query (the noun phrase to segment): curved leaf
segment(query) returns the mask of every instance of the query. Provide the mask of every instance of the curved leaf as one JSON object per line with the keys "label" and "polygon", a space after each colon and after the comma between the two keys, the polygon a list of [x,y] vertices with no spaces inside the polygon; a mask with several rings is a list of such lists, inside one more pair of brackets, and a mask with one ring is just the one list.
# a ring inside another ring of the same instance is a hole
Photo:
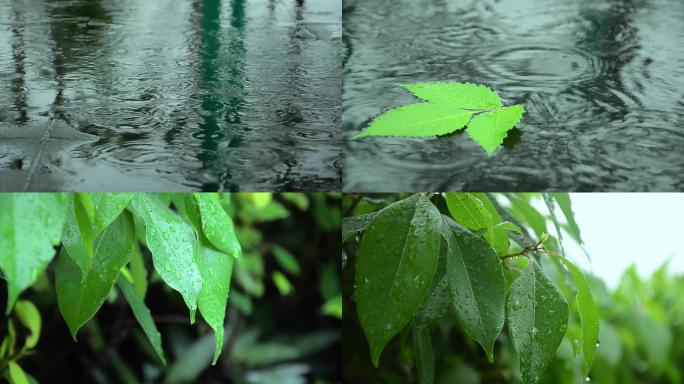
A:
{"label": "curved leaf", "polygon": [[0,221],[0,266],[6,277],[8,289],[7,307],[6,314],[10,312],[20,293],[31,285],[52,259],[55,253],[54,246],[60,243],[66,210],[66,200],[63,194],[7,193],[0,195],[0,213],[3,217]]}
{"label": "curved leaf", "polygon": [[136,194],[131,201],[131,208],[144,221],[146,230],[146,243],[152,254],[153,263],[156,271],[165,283],[175,290],[181,293],[186,304],[190,310],[191,322],[194,323],[195,314],[198,299],[202,285],[202,279],[195,260],[195,247],[197,240],[194,230],[179,217],[165,206],[158,199],[144,194]]}
{"label": "curved leaf", "polygon": [[368,340],[374,365],[378,365],[381,352],[388,341],[393,337],[407,324],[426,295],[434,276],[438,260],[440,236],[438,230],[441,218],[438,210],[424,195],[416,194],[411,197],[392,204],[379,211],[368,227],[362,240],[356,262],[357,306],[360,322]]}
{"label": "curved leaf", "polygon": [[482,239],[468,232],[456,230],[445,222],[443,233],[447,243],[447,278],[452,299],[460,321],[466,333],[480,343],[487,355],[490,362],[493,362],[493,346],[504,324],[506,288],[502,265],[495,251]]}
{"label": "curved leaf", "polygon": [[40,313],[36,307],[31,301],[21,300],[16,303],[15,312],[20,321],[25,327],[29,329],[31,333],[26,338],[25,343],[25,347],[29,349],[34,348],[37,344],[40,337],[41,329],[41,317]]}
{"label": "curved leaf", "polygon": [[360,232],[365,231],[368,226],[377,213],[375,212],[357,216],[343,218],[342,223],[342,242],[345,242],[354,235]]}
{"label": "curved leaf", "polygon": [[143,299],[137,294],[133,285],[121,274],[117,280],[117,284],[130,306],[137,320],[158,356],[164,365],[166,362],[161,342],[161,336],[152,318],[149,310],[144,303]]}
{"label": "curved leaf", "polygon": [[511,338],[514,346],[520,357],[520,366],[523,382],[533,384],[538,383],[555,355],[555,353],[563,338],[567,327],[569,310],[567,302],[554,284],[544,273],[536,261],[530,260],[529,264],[523,272],[513,283],[510,289],[507,304],[507,320]]}
{"label": "curved leaf", "polygon": [[64,251],[60,252],[55,269],[55,284],[59,309],[68,325],[72,336],[75,341],[77,332],[88,320],[94,316],[104,302],[117,279],[120,269],[127,264],[131,257],[134,235],[132,220],[129,216],[121,215],[110,225],[109,225],[95,243],[93,254],[86,265],[81,270]]}
{"label": "curved leaf", "polygon": [[215,332],[215,339],[216,341],[215,352],[212,364],[215,364],[222,350],[223,344],[224,323],[232,273],[233,262],[233,258],[226,254],[200,244],[198,254],[196,259],[203,282],[198,302],[199,309],[202,316]]}
{"label": "curved leaf", "polygon": [[241,247],[236,237],[233,222],[221,205],[218,199],[219,195],[215,193],[193,193],[197,202],[201,219],[201,227],[204,234],[211,244],[219,250],[239,259],[242,253]]}

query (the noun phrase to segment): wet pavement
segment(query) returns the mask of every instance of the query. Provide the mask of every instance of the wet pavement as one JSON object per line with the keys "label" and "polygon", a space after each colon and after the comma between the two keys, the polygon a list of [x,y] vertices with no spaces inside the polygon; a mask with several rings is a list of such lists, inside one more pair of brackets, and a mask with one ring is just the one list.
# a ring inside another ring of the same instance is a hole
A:
{"label": "wet pavement", "polygon": [[[430,191],[439,190],[528,191],[552,190],[589,191],[684,190],[684,3],[680,0],[619,1],[603,0],[483,0],[461,1],[433,0],[345,0],[343,9],[344,47],[343,125],[345,145],[344,190],[349,191]],[[424,81],[457,81],[484,84],[496,89],[506,104],[523,103],[527,111],[523,121],[509,136],[502,147],[489,159],[478,144],[462,133],[442,138],[371,138],[353,141],[349,139],[365,128],[373,117],[397,106],[417,101],[394,83]]]}
{"label": "wet pavement", "polygon": [[68,1],[0,0],[0,190],[102,190],[106,191],[137,190],[173,191],[188,190],[339,190],[341,183],[341,3],[337,0],[199,0],[118,1],[90,0]]}

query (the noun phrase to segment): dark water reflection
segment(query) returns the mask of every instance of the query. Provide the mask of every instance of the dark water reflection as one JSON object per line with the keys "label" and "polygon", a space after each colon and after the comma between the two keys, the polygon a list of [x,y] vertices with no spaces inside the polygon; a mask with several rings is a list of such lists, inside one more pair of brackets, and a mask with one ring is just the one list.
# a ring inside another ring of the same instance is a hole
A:
{"label": "dark water reflection", "polygon": [[332,190],[340,188],[341,162],[340,119],[341,35],[341,6],[338,0],[124,0],[112,1],[0,0],[0,190]]}
{"label": "dark water reflection", "polygon": [[[458,1],[436,0],[344,0],[343,12],[345,53],[343,104],[343,123],[345,134],[344,190],[388,191],[409,190],[684,190],[684,11],[682,0],[577,0],[488,0]],[[482,149],[465,135],[454,135],[446,139],[367,139],[353,142],[348,139],[366,126],[371,118],[387,109],[415,100],[392,83],[443,80],[485,83],[497,90],[506,103],[524,103],[527,111],[524,121],[495,155],[488,159]]]}

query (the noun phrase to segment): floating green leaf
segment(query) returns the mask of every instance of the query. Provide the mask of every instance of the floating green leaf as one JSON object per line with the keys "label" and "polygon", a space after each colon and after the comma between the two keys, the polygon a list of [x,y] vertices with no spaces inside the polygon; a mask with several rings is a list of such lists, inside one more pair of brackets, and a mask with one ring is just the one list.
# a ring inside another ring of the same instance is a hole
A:
{"label": "floating green leaf", "polygon": [[558,347],[563,339],[567,326],[569,311],[567,302],[554,284],[544,273],[536,261],[530,260],[529,264],[522,274],[512,284],[509,293],[506,312],[511,339],[520,357],[520,366],[523,382],[527,384],[534,384],[538,383],[552,360]]}
{"label": "floating green leaf", "polygon": [[3,215],[0,225],[0,268],[4,272],[8,287],[7,306],[7,313],[9,313],[20,293],[32,284],[53,258],[55,253],[54,246],[60,243],[66,210],[66,200],[62,194],[9,193],[0,195],[0,211]]}
{"label": "floating green leaf", "polygon": [[212,364],[215,364],[221,352],[223,345],[225,315],[231,280],[233,263],[233,258],[228,255],[201,244],[198,249],[197,262],[203,283],[198,302],[200,312],[202,316],[215,332],[216,347]]}
{"label": "floating green leaf", "polygon": [[379,211],[368,227],[362,240],[356,262],[357,306],[360,322],[368,340],[374,366],[378,366],[381,353],[388,341],[398,333],[409,321],[425,298],[434,276],[438,260],[440,236],[438,229],[441,219],[438,209],[423,195],[417,194],[411,197],[392,204]]}
{"label": "floating green leaf", "polygon": [[149,310],[144,303],[143,299],[137,294],[132,284],[121,273],[117,280],[117,284],[130,306],[138,322],[141,326],[144,332],[163,364],[166,364],[166,362],[161,342],[161,336],[153,320]]}
{"label": "floating green leaf", "polygon": [[485,86],[468,83],[444,82],[428,82],[430,83],[397,84],[407,89],[415,96],[428,102],[407,105],[393,109],[375,118],[368,128],[353,138],[377,136],[421,137],[445,135],[468,126],[467,131],[470,137],[480,144],[490,156],[501,143],[511,129],[522,119],[524,108],[520,105],[504,107],[497,93]]}
{"label": "floating green leaf", "polygon": [[119,216],[112,224],[107,227],[100,237],[96,240],[92,256],[82,269],[63,251],[59,254],[55,270],[55,283],[59,308],[70,330],[72,336],[75,341],[78,330],[99,310],[117,279],[120,269],[127,264],[131,256],[134,237],[132,220],[130,216]]}
{"label": "floating green leaf", "polygon": [[577,291],[576,298],[578,311],[582,327],[582,348],[585,365],[585,373],[589,373],[594,360],[599,332],[599,315],[598,308],[592,294],[587,281],[581,270],[565,258],[560,258],[568,269],[573,280]]}
{"label": "floating green leaf", "polygon": [[451,295],[456,311],[465,331],[482,346],[486,353],[490,362],[493,362],[493,350],[494,344],[504,324],[505,304],[505,282],[501,263],[495,251],[482,239],[464,230],[460,231],[448,224],[445,219],[442,232],[447,244],[447,278]]}
{"label": "floating green leaf", "polygon": [[181,293],[186,304],[190,310],[191,320],[194,324],[195,313],[198,299],[202,285],[202,279],[195,260],[195,247],[197,240],[194,230],[184,221],[167,207],[159,199],[143,194],[136,194],[131,202],[131,208],[144,221],[146,230],[146,242],[151,252],[154,266],[158,274],[167,285]]}

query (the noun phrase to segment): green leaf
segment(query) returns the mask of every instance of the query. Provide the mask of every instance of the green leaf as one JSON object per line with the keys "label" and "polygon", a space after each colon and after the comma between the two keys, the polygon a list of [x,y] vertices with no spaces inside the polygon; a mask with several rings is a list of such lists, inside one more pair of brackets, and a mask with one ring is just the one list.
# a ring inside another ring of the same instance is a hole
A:
{"label": "green leaf", "polygon": [[360,232],[365,231],[368,226],[377,213],[375,212],[357,216],[343,218],[342,225],[342,243],[346,242],[352,236]]}
{"label": "green leaf", "polygon": [[509,131],[519,123],[525,111],[523,106],[519,105],[515,105],[508,107],[504,107],[491,111],[482,113],[475,115],[469,123],[466,131],[470,137],[482,146],[490,157],[502,143]]}
{"label": "green leaf", "polygon": [[449,294],[446,270],[447,266],[446,264],[447,244],[445,239],[442,239],[440,246],[440,252],[437,269],[434,276],[433,281],[426,297],[417,310],[413,320],[415,326],[420,326],[424,327],[429,325],[434,320],[440,318],[445,315],[452,306],[452,302]]}
{"label": "green leaf", "polygon": [[445,197],[449,211],[454,218],[463,226],[473,231],[477,231],[486,230],[484,237],[491,246],[501,255],[505,254],[509,247],[509,238],[507,228],[494,225],[501,223],[501,217],[492,203],[484,193],[446,193]]}
{"label": "green leaf", "polygon": [[543,199],[548,209],[553,223],[555,227],[558,239],[558,242],[560,246],[562,254],[566,254],[563,247],[563,241],[561,228],[559,222],[555,213],[555,200],[554,196],[548,193],[542,193]]}
{"label": "green leaf", "polygon": [[78,330],[89,320],[94,316],[104,302],[117,279],[120,269],[126,265],[130,259],[134,240],[134,234],[132,220],[130,216],[121,215],[99,236],[95,243],[93,254],[86,265],[81,270],[63,250],[58,257],[55,269],[55,285],[59,309],[67,324],[75,341]]}
{"label": "green leaf", "polygon": [[276,260],[282,269],[293,275],[298,275],[300,272],[300,267],[298,262],[296,258],[289,251],[282,247],[278,245],[273,245],[272,252]]}
{"label": "green leaf", "polygon": [[341,320],[343,317],[343,304],[341,295],[337,295],[327,300],[323,306],[321,313],[330,316],[335,317]]}
{"label": "green leaf", "polygon": [[485,149],[490,157],[509,132],[521,119],[525,109],[520,105],[504,107],[498,95],[488,87],[469,83],[441,82],[429,82],[431,83],[399,84],[417,97],[429,102],[406,105],[389,111],[375,118],[368,128],[353,138],[355,139],[372,136],[391,136],[414,137],[436,136],[448,134],[467,126],[467,133]]}
{"label": "green leaf", "polygon": [[94,224],[96,232],[99,233],[116,219],[126,207],[134,195],[133,193],[91,193],[90,195],[95,207]]}
{"label": "green leaf", "polygon": [[428,137],[448,134],[465,127],[473,115],[473,111],[454,108],[451,104],[417,103],[404,106],[390,110],[375,118],[368,128],[352,139],[357,139],[374,136]]}
{"label": "green leaf", "polygon": [[27,376],[23,369],[14,361],[10,361],[8,364],[9,376],[11,384],[29,384]]}
{"label": "green leaf", "polygon": [[66,249],[68,254],[83,272],[86,270],[92,256],[93,250],[93,244],[96,235],[91,221],[82,203],[82,195],[78,194],[68,199],[67,208],[62,241],[62,245]]}
{"label": "green leaf", "polygon": [[544,273],[536,261],[530,260],[528,267],[523,272],[513,283],[510,289],[507,304],[507,320],[511,338],[514,346],[520,357],[520,367],[524,383],[533,384],[538,383],[554,357],[555,353],[563,338],[567,327],[569,310],[567,302],[554,284]]}
{"label": "green leaf", "polygon": [[495,251],[482,239],[464,230],[458,230],[444,220],[442,232],[447,244],[447,278],[452,299],[457,313],[465,332],[479,343],[485,351],[490,362],[494,360],[493,349],[496,339],[503,328],[505,312],[505,297],[506,287],[501,263]]}
{"label": "green leaf", "polygon": [[403,84],[396,84],[407,89],[415,96],[421,99],[435,103],[457,106],[458,108],[469,109],[495,108],[502,106],[502,102],[497,94],[487,86],[468,83],[446,82],[429,82],[425,83]]}
{"label": "green leaf", "polygon": [[29,301],[21,300],[16,303],[15,312],[21,323],[31,331],[30,335],[26,337],[25,344],[25,348],[30,349],[35,347],[39,340],[41,332],[41,317],[40,313],[33,303]]}
{"label": "green leaf", "polygon": [[166,362],[161,342],[161,336],[153,320],[149,310],[140,296],[136,292],[134,286],[122,275],[118,275],[117,284],[130,306],[136,319],[141,326],[144,332],[163,364],[166,364]]}
{"label": "green leaf", "polygon": [[378,366],[381,353],[388,341],[398,333],[409,321],[423,301],[432,282],[437,266],[440,237],[438,230],[441,219],[438,209],[424,195],[416,194],[411,197],[392,204],[379,211],[368,227],[362,240],[356,261],[357,307],[360,322],[369,343],[373,364]]}
{"label": "green leaf", "polygon": [[202,279],[195,260],[195,247],[197,240],[194,230],[159,200],[145,194],[136,194],[131,202],[131,209],[144,221],[146,230],[146,243],[152,254],[153,263],[156,271],[165,283],[175,290],[181,293],[186,304],[190,311],[191,322],[194,323],[195,313],[198,299],[202,285]]}
{"label": "green leaf", "polygon": [[434,362],[434,354],[429,327],[421,327],[415,326],[412,327],[413,341],[418,377],[418,384],[430,384],[434,383],[434,375],[435,371]]}
{"label": "green leaf", "polygon": [[216,347],[212,365],[215,364],[221,352],[223,346],[224,330],[224,323],[232,273],[233,263],[233,258],[225,253],[217,251],[201,244],[199,250],[197,257],[197,263],[203,281],[203,285],[200,293],[198,302],[200,313],[205,320],[215,332]]}
{"label": "green leaf", "polygon": [[584,247],[584,243],[582,239],[580,230],[575,219],[570,198],[568,193],[553,193],[551,194],[558,204],[566,219],[567,223],[566,229],[571,236],[581,247],[585,255],[590,262],[591,260],[590,256]]}
{"label": "green leaf", "polygon": [[135,288],[136,292],[141,298],[145,298],[148,286],[147,275],[147,271],[140,247],[137,243],[133,245],[132,257],[130,263],[130,270],[132,277],[132,281]]}
{"label": "green leaf", "polygon": [[54,246],[60,243],[66,208],[66,200],[62,194],[50,193],[8,193],[0,195],[0,214],[2,218],[0,222],[0,268],[4,273],[8,288],[7,305],[6,313],[9,314],[20,293],[32,284],[52,259],[55,253]]}
{"label": "green leaf", "polygon": [[198,204],[201,220],[201,227],[204,234],[211,244],[219,250],[236,258],[240,258],[242,253],[241,247],[236,237],[233,222],[229,215],[225,211],[218,200],[219,195],[215,193],[193,193]]}
{"label": "green leaf", "polygon": [[582,327],[582,348],[585,365],[585,373],[589,373],[594,360],[599,332],[599,314],[597,306],[586,279],[581,270],[565,258],[560,258],[568,269],[573,280],[577,291],[576,295],[577,307]]}
{"label": "green leaf", "polygon": [[272,272],[272,279],[275,285],[282,296],[286,296],[290,294],[294,289],[292,285],[285,275],[278,271]]}
{"label": "green leaf", "polygon": [[522,220],[530,225],[539,239],[542,235],[542,234],[547,232],[546,225],[546,220],[542,214],[538,211],[526,200],[518,194],[506,194],[511,203],[511,209],[516,217],[517,218]]}

